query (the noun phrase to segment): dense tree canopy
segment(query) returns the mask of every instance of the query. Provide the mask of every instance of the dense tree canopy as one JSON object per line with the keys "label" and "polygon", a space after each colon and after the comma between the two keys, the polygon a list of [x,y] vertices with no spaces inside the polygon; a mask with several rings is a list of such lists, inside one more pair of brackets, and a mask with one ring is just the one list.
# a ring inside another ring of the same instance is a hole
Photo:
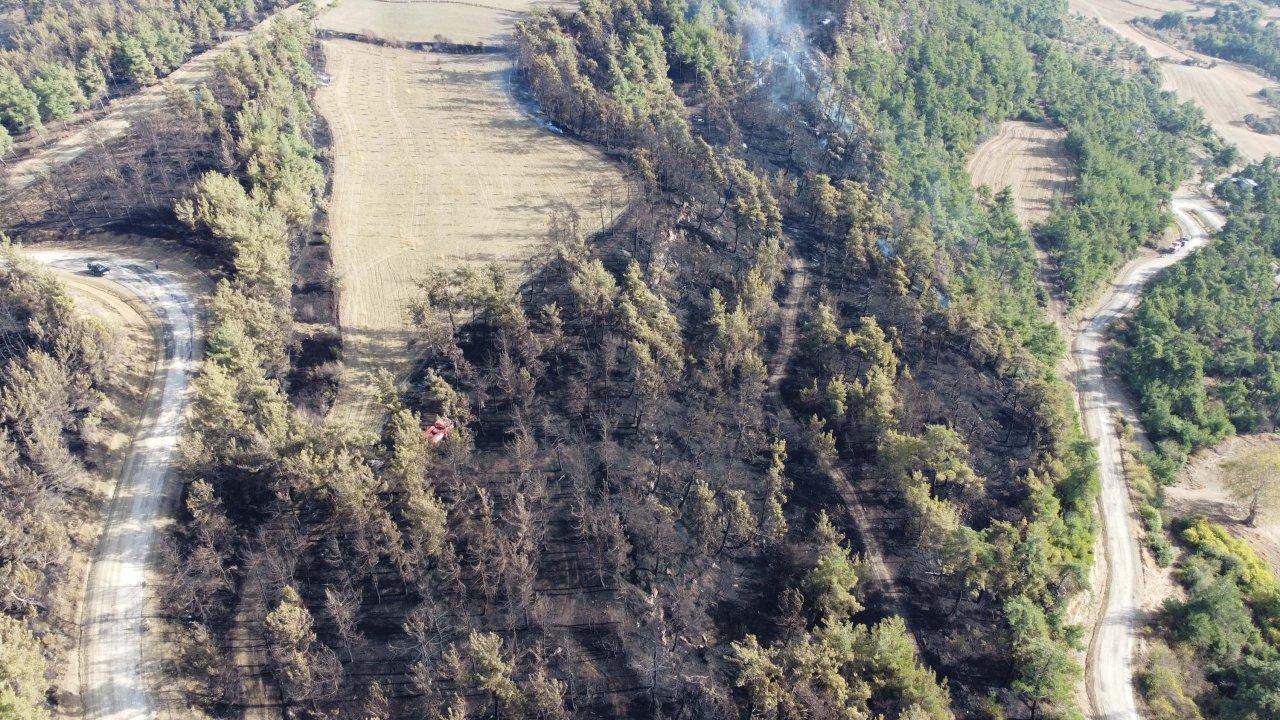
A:
{"label": "dense tree canopy", "polygon": [[1187,552],[1177,567],[1177,577],[1186,589],[1186,599],[1168,599],[1159,622],[1172,647],[1160,668],[1151,663],[1141,682],[1158,720],[1193,717],[1263,719],[1280,712],[1280,695],[1275,681],[1280,670],[1280,581],[1262,559],[1224,528],[1199,518],[1181,524],[1177,533]]}
{"label": "dense tree canopy", "polygon": [[[71,574],[76,554],[86,552],[85,529],[76,518],[84,511],[88,482],[84,462],[84,446],[99,440],[95,436],[109,369],[121,348],[100,324],[77,315],[68,297],[55,280],[0,236],[0,381],[0,716],[35,720],[46,716],[44,700],[49,680],[43,675],[47,658],[65,650],[68,639],[50,631],[73,622],[75,605],[68,595],[79,591]],[[48,637],[44,644],[36,639],[35,633]]]}
{"label": "dense tree canopy", "polygon": [[1210,245],[1164,273],[1151,287],[1121,336],[1124,344],[1121,356],[1125,377],[1138,396],[1145,426],[1156,439],[1171,439],[1187,451],[1213,445],[1233,432],[1270,428],[1280,417],[1280,308],[1275,301],[1276,258],[1280,256],[1280,169],[1274,159],[1242,171],[1239,181],[1226,181],[1217,188],[1220,197],[1230,203],[1227,224]]}
{"label": "dense tree canopy", "polygon": [[14,16],[7,24],[14,29],[0,53],[0,123],[10,135],[38,128],[43,121],[62,119],[101,100],[116,89],[154,84],[193,54],[216,43],[222,29],[243,27],[286,3],[282,0],[202,0],[174,3],[161,0],[53,0],[49,2],[23,2],[7,12]]}

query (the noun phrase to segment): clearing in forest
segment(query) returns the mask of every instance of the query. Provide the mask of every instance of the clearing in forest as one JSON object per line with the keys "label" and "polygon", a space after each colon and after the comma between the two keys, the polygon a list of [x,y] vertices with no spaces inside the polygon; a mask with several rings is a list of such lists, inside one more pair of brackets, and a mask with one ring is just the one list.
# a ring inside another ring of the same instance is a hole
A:
{"label": "clearing in forest", "polygon": [[1192,102],[1204,110],[1206,118],[1215,130],[1239,149],[1243,159],[1250,162],[1259,161],[1269,154],[1280,155],[1280,135],[1259,134],[1245,124],[1244,117],[1249,114],[1268,116],[1276,111],[1258,95],[1265,88],[1280,89],[1280,85],[1242,65],[1209,57],[1193,51],[1183,51],[1148,34],[1131,24],[1132,20],[1139,17],[1155,18],[1167,12],[1194,12],[1198,7],[1182,0],[1069,0],[1071,9],[1090,18],[1096,18],[1101,25],[1143,48],[1151,56],[1162,61],[1163,86],[1184,101]]}
{"label": "clearing in forest", "polygon": [[1260,451],[1280,447],[1280,434],[1273,433],[1233,436],[1212,448],[1198,452],[1179,473],[1175,484],[1165,489],[1165,503],[1173,514],[1188,516],[1203,515],[1212,521],[1222,525],[1234,535],[1244,541],[1276,571],[1280,573],[1280,517],[1260,515],[1255,528],[1242,522],[1248,513],[1248,508],[1233,498],[1223,481],[1223,464]]}
{"label": "clearing in forest", "polygon": [[521,15],[538,7],[566,4],[555,0],[342,0],[317,20],[318,28],[392,41],[405,42],[444,40],[452,43],[498,45],[505,43]]}
{"label": "clearing in forest", "polygon": [[1236,145],[1245,161],[1256,162],[1269,155],[1280,155],[1280,135],[1269,135],[1254,131],[1243,120],[1246,115],[1253,114],[1268,117],[1277,111],[1259,96],[1263,89],[1280,89],[1280,85],[1242,66],[1220,60],[1214,68],[1165,63],[1163,67],[1164,86],[1177,92],[1180,99],[1191,101],[1204,109],[1207,120],[1226,140]]}
{"label": "clearing in forest", "polygon": [[339,281],[339,319],[343,334],[345,368],[335,409],[338,418],[363,425],[376,418],[373,379],[380,368],[402,378],[413,367],[406,307],[415,294],[415,283],[431,269],[501,260],[515,267],[547,232],[549,216],[559,207],[579,211],[584,231],[597,230],[625,205],[626,188],[620,172],[597,152],[554,133],[520,111],[508,92],[510,60],[501,54],[457,55],[413,51],[346,40],[331,40],[323,43],[332,83],[318,93],[318,106],[333,130],[334,181],[328,212],[334,269]]}
{"label": "clearing in forest", "polygon": [[1048,217],[1054,200],[1068,192],[1071,186],[1071,166],[1065,155],[1062,143],[1066,133],[1043,124],[1015,121],[1002,123],[997,132],[978,147],[967,166],[974,186],[988,185],[994,193],[1010,187],[1017,216],[1029,227]]}

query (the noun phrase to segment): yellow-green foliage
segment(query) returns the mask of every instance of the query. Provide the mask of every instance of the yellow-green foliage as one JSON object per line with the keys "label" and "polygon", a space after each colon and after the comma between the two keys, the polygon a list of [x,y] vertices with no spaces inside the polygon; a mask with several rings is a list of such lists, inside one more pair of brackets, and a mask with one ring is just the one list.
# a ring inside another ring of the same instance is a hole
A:
{"label": "yellow-green foliage", "polygon": [[1151,644],[1145,666],[1138,674],[1138,683],[1146,701],[1149,715],[1155,720],[1200,720],[1203,716],[1194,701],[1195,692],[1204,684],[1203,671],[1196,666],[1196,661],[1184,651],[1175,651],[1163,642],[1157,640]]}
{"label": "yellow-green foliage", "polygon": [[1234,537],[1223,527],[1209,522],[1205,517],[1198,517],[1182,533],[1183,540],[1194,548],[1203,553],[1223,559],[1230,559],[1238,571],[1241,585],[1248,595],[1256,599],[1260,595],[1280,593],[1280,582],[1264,561],[1244,542]]}
{"label": "yellow-green foliage", "polygon": [[49,717],[44,704],[44,694],[48,684],[44,679],[45,663],[39,642],[22,621],[0,613],[0,720],[44,720]]}
{"label": "yellow-green foliage", "polygon": [[1270,643],[1280,643],[1280,581],[1266,563],[1245,543],[1232,535],[1223,527],[1209,522],[1205,517],[1198,517],[1182,533],[1182,539],[1198,552],[1221,560],[1224,566],[1232,568],[1236,571],[1237,582],[1250,606],[1254,608],[1255,622]]}

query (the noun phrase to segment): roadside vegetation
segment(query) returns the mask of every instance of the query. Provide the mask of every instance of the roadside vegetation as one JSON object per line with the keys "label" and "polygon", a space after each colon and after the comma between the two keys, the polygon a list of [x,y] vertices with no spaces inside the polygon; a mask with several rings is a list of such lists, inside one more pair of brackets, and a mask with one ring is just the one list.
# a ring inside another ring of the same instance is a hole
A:
{"label": "roadside vegetation", "polygon": [[[57,180],[8,198],[6,220],[25,240],[110,229],[174,233],[222,264],[224,277],[209,301],[208,361],[194,385],[197,407],[246,408],[239,424],[222,416],[219,433],[246,433],[244,423],[291,422],[292,407],[284,393],[298,342],[291,325],[291,259],[310,228],[325,177],[310,139],[313,119],[308,96],[316,81],[310,64],[313,37],[306,21],[280,21],[264,36],[228,53],[208,82],[193,92],[176,91],[154,115],[137,118],[135,131],[98,147],[68,166]],[[25,719],[47,717],[48,686],[61,670],[59,656],[75,641],[76,603],[68,566],[92,539],[79,524],[91,500],[79,457],[93,436],[104,383],[121,359],[111,354],[118,344],[95,324],[78,318],[56,284],[6,248],[1,268],[0,338],[0,452],[6,458],[0,480],[0,621],[0,715]],[[211,461],[197,415],[185,452],[191,477]],[[183,577],[176,560],[196,546],[181,532],[166,554],[176,562],[166,569]],[[191,588],[176,581],[174,593],[161,599],[176,612],[188,612],[181,592]],[[224,664],[218,671],[235,677],[235,667]],[[199,498],[202,485],[189,492]]]}
{"label": "roadside vegetation", "polygon": [[1185,599],[1169,599],[1153,627],[1158,629],[1138,683],[1155,720],[1237,718],[1260,720],[1280,714],[1280,579],[1250,548],[1223,528],[1201,518],[1176,522],[1173,531],[1184,551],[1174,573],[1187,592]]}
{"label": "roadside vegetation", "polygon": [[1173,189],[1191,174],[1189,146],[1206,138],[1208,131],[1199,112],[1160,89],[1158,71],[1131,76],[1087,56],[1073,56],[1064,50],[1052,49],[1043,56],[1038,66],[1046,116],[1069,130],[1065,144],[1078,172],[1070,203],[1065,204],[1035,230],[1040,243],[1049,250],[1057,264],[1065,296],[1075,305],[1087,304],[1106,281],[1143,245],[1156,239],[1173,222],[1167,203]]}
{"label": "roadside vegetation", "polygon": [[[1119,368],[1138,397],[1140,414],[1158,451],[1134,457],[1133,487],[1149,501],[1141,507],[1152,551],[1161,562],[1172,555],[1159,529],[1165,522],[1159,486],[1169,484],[1189,453],[1216,445],[1232,433],[1274,428],[1276,401],[1273,373],[1277,348],[1273,342],[1275,277],[1280,170],[1273,159],[1250,167],[1218,186],[1218,196],[1229,204],[1227,224],[1210,245],[1168,270],[1153,284],[1120,336]],[[1266,718],[1280,711],[1277,680],[1280,676],[1280,588],[1273,571],[1244,542],[1202,517],[1172,519],[1170,535],[1181,552],[1173,568],[1187,596],[1167,601],[1163,613],[1151,625],[1154,636],[1139,684],[1153,718]],[[1223,466],[1223,481],[1231,496],[1247,509],[1246,524],[1276,510],[1275,452],[1263,450]]]}
{"label": "roadside vegetation", "polygon": [[1122,345],[1118,358],[1125,378],[1138,397],[1142,419],[1153,440],[1167,442],[1165,455],[1173,457],[1213,445],[1235,432],[1274,428],[1280,403],[1280,337],[1276,331],[1280,319],[1274,299],[1276,288],[1275,262],[1280,248],[1280,168],[1274,159],[1245,169],[1236,180],[1220,183],[1216,194],[1229,204],[1227,224],[1212,244],[1167,271],[1152,285],[1131,320],[1119,334]]}
{"label": "roadside vegetation", "polygon": [[0,155],[7,151],[12,136],[40,128],[43,122],[62,119],[118,93],[155,83],[195,53],[216,43],[222,30],[246,28],[266,14],[287,3],[282,0],[243,0],[170,3],[153,0],[97,2],[78,0],[54,0],[50,2],[24,2],[7,4],[0,15],[10,29],[0,53],[0,146]]}
{"label": "roadside vegetation", "polygon": [[111,367],[119,361],[119,346],[101,325],[78,315],[56,281],[0,237],[0,386],[0,717],[33,720],[49,717],[46,696],[53,681],[47,671],[58,668],[75,638],[77,581],[93,539],[88,513],[95,494],[85,463],[84,447],[99,440],[100,410]]}

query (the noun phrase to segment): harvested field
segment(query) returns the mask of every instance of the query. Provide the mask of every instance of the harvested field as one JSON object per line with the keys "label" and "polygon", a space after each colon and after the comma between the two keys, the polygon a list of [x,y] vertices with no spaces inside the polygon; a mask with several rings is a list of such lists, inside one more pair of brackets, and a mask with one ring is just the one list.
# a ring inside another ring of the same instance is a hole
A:
{"label": "harvested field", "polygon": [[415,283],[430,268],[501,260],[515,267],[545,234],[550,213],[561,206],[582,212],[584,230],[591,231],[625,204],[626,187],[620,172],[595,151],[553,133],[522,113],[506,92],[510,63],[504,56],[417,52],[344,40],[323,43],[333,82],[318,94],[319,107],[329,121],[333,133],[334,183],[329,212],[334,268],[339,280],[339,319],[343,333],[345,368],[335,411],[340,419],[363,423],[373,420],[373,374],[381,368],[400,378],[413,369],[405,307],[415,292]]}
{"label": "harvested field", "polygon": [[1280,433],[1264,433],[1230,438],[1217,446],[1199,453],[1179,472],[1177,484],[1166,489],[1166,505],[1176,515],[1202,515],[1224,526],[1233,534],[1243,540],[1276,570],[1280,572],[1280,517],[1260,516],[1257,527],[1249,527],[1240,520],[1247,515],[1247,509],[1237,504],[1222,484],[1221,467],[1223,463],[1257,451],[1280,445]]}
{"label": "harvested field", "polygon": [[542,6],[567,5],[555,0],[405,0],[342,0],[317,21],[319,29],[351,33],[388,40],[407,42],[436,40],[437,36],[452,43],[499,45],[505,42],[520,14]]}
{"label": "harvested field", "polygon": [[1256,132],[1245,124],[1244,117],[1249,114],[1268,116],[1277,112],[1260,97],[1259,92],[1266,88],[1280,89],[1280,85],[1241,66],[1220,61],[1217,67],[1209,68],[1167,63],[1163,66],[1164,86],[1176,92],[1181,99],[1192,101],[1204,109],[1206,117],[1212,125],[1226,140],[1235,144],[1244,158],[1250,161],[1257,161],[1268,155],[1280,155],[1280,135],[1269,135]]}
{"label": "harvested field", "polygon": [[[1198,6],[1178,0],[1069,0],[1071,9],[1098,20],[1100,24],[1143,48],[1151,57],[1163,60],[1163,87],[1176,93],[1180,99],[1194,103],[1203,109],[1209,122],[1225,139],[1237,146],[1246,161],[1257,161],[1269,154],[1280,155],[1280,136],[1257,133],[1244,124],[1243,117],[1249,113],[1269,115],[1275,111],[1257,95],[1263,88],[1280,88],[1278,84],[1242,65],[1219,60],[1191,51],[1183,51],[1147,34],[1129,23],[1136,17],[1154,18],[1171,11],[1193,12]],[[1184,62],[1207,64],[1217,63],[1215,67],[1198,67]]]}
{"label": "harvested field", "polygon": [[1095,18],[1104,27],[1145,49],[1154,58],[1167,58],[1180,63],[1188,58],[1187,54],[1143,32],[1130,23],[1136,18],[1156,18],[1167,12],[1194,12],[1197,8],[1196,4],[1179,0],[1068,0],[1070,9],[1089,18]]}
{"label": "harvested field", "polygon": [[1029,226],[1044,220],[1050,213],[1054,198],[1062,196],[1070,190],[1071,167],[1065,156],[1062,144],[1065,132],[1037,123],[1010,121],[1002,124],[997,132],[978,147],[967,167],[975,186],[987,185],[996,193],[1007,187],[1011,189],[1016,211],[1023,223]]}

